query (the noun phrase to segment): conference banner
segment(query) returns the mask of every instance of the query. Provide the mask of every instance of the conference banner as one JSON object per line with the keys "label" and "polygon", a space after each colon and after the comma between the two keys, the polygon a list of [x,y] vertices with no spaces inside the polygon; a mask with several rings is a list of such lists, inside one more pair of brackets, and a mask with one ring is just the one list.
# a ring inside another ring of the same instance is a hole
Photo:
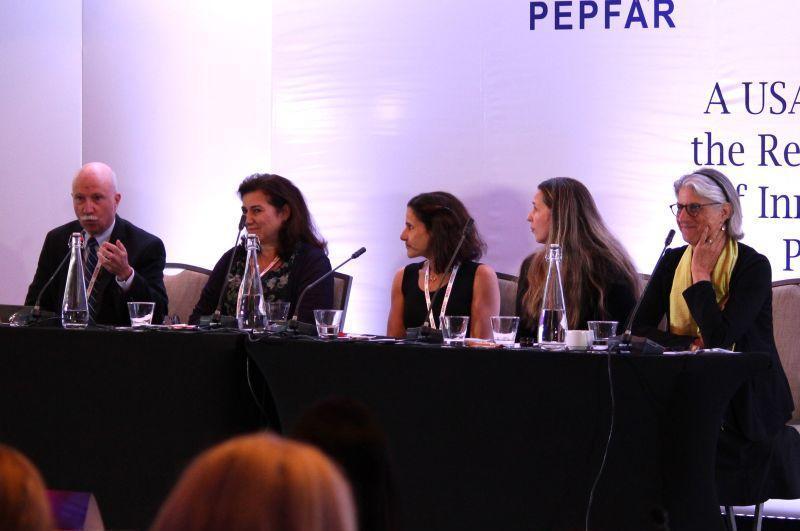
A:
{"label": "conference banner", "polygon": [[[800,71],[793,53],[800,47],[800,5],[796,1],[582,0],[464,0],[385,2],[301,0],[202,5],[143,2],[135,5],[86,0],[49,22],[54,29],[70,19],[71,37],[46,30],[50,40],[15,38],[15,66],[5,92],[9,110],[27,116],[6,136],[8,175],[28,175],[29,187],[12,187],[6,208],[21,219],[45,199],[52,216],[39,215],[20,229],[9,224],[5,234],[6,301],[17,302],[32,277],[44,233],[72,215],[66,184],[82,160],[106,160],[117,170],[123,197],[119,213],[164,239],[169,260],[211,268],[229,245],[240,206],[235,190],[244,177],[255,172],[279,173],[298,183],[329,249],[330,261],[337,264],[363,245],[368,252],[343,270],[355,277],[347,319],[348,330],[385,333],[392,275],[409,261],[400,237],[409,198],[433,189],[451,191],[466,204],[489,248],[481,260],[499,272],[517,274],[522,260],[537,248],[526,219],[538,183],[554,176],[571,176],[587,184],[608,226],[627,248],[641,273],[651,271],[667,232],[677,224],[668,206],[676,201],[672,182],[702,165],[724,172],[736,186],[742,201],[744,241],[770,259],[774,280],[800,277],[800,94]],[[44,11],[20,5],[13,27],[48,27]],[[50,46],[54,64],[42,69],[39,46]],[[56,84],[46,82],[64,69]]]}
{"label": "conference banner", "polygon": [[641,272],[650,272],[668,230],[677,226],[668,206],[675,201],[673,181],[701,166],[713,167],[729,176],[740,194],[744,217],[744,241],[771,259],[774,279],[797,277],[800,270],[800,138],[800,71],[791,55],[799,46],[800,4],[787,0],[763,4],[745,0],[700,2],[683,0],[495,1],[454,2],[350,3],[345,8],[320,2],[276,2],[273,13],[273,166],[326,189],[317,203],[325,220],[347,211],[348,224],[330,224],[326,235],[333,240],[346,235],[367,245],[374,266],[359,270],[359,283],[366,274],[370,291],[357,303],[373,316],[363,325],[375,331],[383,327],[391,273],[406,262],[399,236],[406,201],[416,193],[438,189],[452,191],[466,203],[490,247],[484,260],[500,271],[517,274],[521,260],[536,248],[525,219],[538,183],[553,176],[573,176],[588,185],[609,227],[627,247]]}

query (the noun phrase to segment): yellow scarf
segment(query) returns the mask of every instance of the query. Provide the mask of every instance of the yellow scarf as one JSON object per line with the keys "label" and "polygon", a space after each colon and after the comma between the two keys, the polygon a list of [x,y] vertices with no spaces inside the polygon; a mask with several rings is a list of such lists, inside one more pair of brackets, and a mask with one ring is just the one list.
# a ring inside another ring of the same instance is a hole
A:
{"label": "yellow scarf", "polygon": [[[692,285],[691,267],[693,252],[693,246],[689,245],[685,251],[675,271],[669,301],[670,310],[669,317],[669,324],[670,332],[674,334],[696,337],[700,337],[700,331],[690,312],[682,293]],[[719,306],[722,310],[727,302],[731,275],[738,257],[738,246],[737,242],[729,238],[720,255],[711,274],[711,280]]]}

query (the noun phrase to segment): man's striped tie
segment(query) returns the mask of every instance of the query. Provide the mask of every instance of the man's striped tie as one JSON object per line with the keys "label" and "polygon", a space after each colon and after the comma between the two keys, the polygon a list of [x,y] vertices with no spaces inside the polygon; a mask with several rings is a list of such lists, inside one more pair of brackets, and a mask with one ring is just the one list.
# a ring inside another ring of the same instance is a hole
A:
{"label": "man's striped tie", "polygon": [[[93,273],[97,264],[98,257],[97,252],[98,245],[97,240],[92,236],[87,243],[87,250],[86,265],[84,275],[86,286],[88,288]],[[95,314],[94,310],[95,296],[96,291],[93,288],[87,299],[90,321],[94,323]]]}

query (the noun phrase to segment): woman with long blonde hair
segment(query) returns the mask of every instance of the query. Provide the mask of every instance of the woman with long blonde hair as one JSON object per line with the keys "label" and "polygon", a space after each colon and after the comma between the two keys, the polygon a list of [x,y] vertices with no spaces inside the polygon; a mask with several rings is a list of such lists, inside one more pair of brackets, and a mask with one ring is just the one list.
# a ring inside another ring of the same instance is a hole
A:
{"label": "woman with long blonde hair", "polygon": [[517,313],[521,319],[519,337],[536,337],[545,281],[547,273],[546,251],[550,244],[560,244],[562,252],[561,271],[569,329],[586,329],[588,320],[614,320],[624,324],[635,304],[638,282],[638,275],[628,254],[620,243],[607,228],[588,189],[577,180],[567,177],[557,177],[541,182],[533,199],[532,209],[527,218],[536,241],[545,246],[524,259],[520,270],[517,297]]}

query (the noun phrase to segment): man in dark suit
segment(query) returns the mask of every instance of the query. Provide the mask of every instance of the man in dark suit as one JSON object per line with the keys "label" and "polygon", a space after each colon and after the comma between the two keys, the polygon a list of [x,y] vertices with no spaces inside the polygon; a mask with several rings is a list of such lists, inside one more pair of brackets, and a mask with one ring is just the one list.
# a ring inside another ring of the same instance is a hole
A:
{"label": "man in dark suit", "polygon": [[[27,293],[25,305],[33,305],[41,289],[55,271],[68,251],[69,236],[74,232],[81,232],[86,243],[85,260],[96,262],[98,272],[90,300],[92,319],[97,324],[130,326],[127,301],[146,301],[155,303],[153,323],[161,323],[168,304],[163,278],[165,259],[165,249],[161,240],[116,215],[121,196],[117,189],[116,177],[110,166],[97,162],[84,165],[75,177],[72,184],[73,206],[78,219],[54,229],[47,234],[40,256],[36,273]],[[65,266],[41,296],[41,309],[60,314],[67,271]],[[87,279],[93,271],[86,271]]]}

